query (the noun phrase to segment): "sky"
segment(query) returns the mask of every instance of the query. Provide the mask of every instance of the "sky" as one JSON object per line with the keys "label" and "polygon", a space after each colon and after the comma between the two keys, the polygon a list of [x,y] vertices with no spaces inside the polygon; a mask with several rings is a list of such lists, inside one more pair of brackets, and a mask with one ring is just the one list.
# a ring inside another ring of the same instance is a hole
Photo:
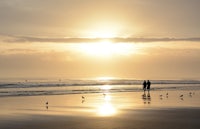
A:
{"label": "sky", "polygon": [[200,0],[0,0],[0,78],[64,78],[75,79],[106,77],[134,79],[200,79],[200,13]]}

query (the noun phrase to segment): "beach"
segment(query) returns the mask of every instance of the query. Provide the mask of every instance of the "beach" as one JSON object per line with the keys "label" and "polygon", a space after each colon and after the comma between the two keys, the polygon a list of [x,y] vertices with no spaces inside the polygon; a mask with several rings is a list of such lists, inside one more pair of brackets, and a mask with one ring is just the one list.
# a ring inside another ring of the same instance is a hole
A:
{"label": "beach", "polygon": [[[43,129],[45,128],[50,129],[122,129],[152,129],[159,128],[166,129],[170,128],[183,129],[196,129],[200,128],[199,118],[200,120],[200,104],[199,100],[200,96],[200,91],[173,90],[171,91],[151,91],[150,94],[141,92],[104,93],[79,94],[57,95],[29,96],[7,97],[1,97],[0,100],[1,105],[0,110],[0,129]],[[179,96],[183,95],[183,97]]]}
{"label": "beach", "polygon": [[200,0],[0,0],[0,129],[200,129],[200,12]]}

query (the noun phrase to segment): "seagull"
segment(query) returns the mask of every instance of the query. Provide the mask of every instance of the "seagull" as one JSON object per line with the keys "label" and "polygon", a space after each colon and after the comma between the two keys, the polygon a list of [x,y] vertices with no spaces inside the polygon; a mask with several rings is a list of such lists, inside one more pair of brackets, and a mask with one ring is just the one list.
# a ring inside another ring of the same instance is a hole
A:
{"label": "seagull", "polygon": [[82,95],[82,99],[85,99],[84,95],[83,97]]}
{"label": "seagull", "polygon": [[189,96],[192,97],[192,92],[191,93],[190,91]]}
{"label": "seagull", "polygon": [[48,109],[48,100],[46,103],[46,109]]}
{"label": "seagull", "polygon": [[162,99],[163,95],[160,95],[160,98],[162,101],[163,97]]}

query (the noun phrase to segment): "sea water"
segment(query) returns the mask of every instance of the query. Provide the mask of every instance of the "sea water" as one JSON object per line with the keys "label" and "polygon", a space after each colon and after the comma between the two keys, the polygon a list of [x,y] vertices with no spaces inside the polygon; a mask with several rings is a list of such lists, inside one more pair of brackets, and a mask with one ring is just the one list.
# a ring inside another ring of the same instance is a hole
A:
{"label": "sea water", "polygon": [[[65,79],[61,80],[61,79],[57,80],[49,79],[32,79],[28,80],[16,79],[1,79],[0,82],[0,97],[9,96],[24,96],[45,95],[54,95],[73,94],[77,94],[98,93],[105,93],[126,92],[135,92],[142,91],[142,86],[143,80],[118,79],[110,80],[75,80]],[[156,91],[182,90],[194,91],[195,90],[200,90],[200,81],[198,80],[150,80],[151,82],[151,90]]]}

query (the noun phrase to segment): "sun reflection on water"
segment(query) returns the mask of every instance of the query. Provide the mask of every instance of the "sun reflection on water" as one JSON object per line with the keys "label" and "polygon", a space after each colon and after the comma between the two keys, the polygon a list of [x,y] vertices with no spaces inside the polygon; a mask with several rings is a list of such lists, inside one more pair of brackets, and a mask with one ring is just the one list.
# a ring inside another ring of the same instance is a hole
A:
{"label": "sun reflection on water", "polygon": [[112,116],[116,114],[117,112],[116,108],[112,105],[111,100],[111,96],[107,95],[105,95],[104,98],[104,102],[102,103],[103,104],[98,107],[98,112],[96,113],[100,116]]}
{"label": "sun reflection on water", "polygon": [[111,103],[105,103],[99,107],[98,111],[98,115],[101,116],[111,116],[115,114],[116,114],[116,110]]}
{"label": "sun reflection on water", "polygon": [[105,90],[109,90],[113,87],[110,85],[102,85],[100,88],[100,89]]}

